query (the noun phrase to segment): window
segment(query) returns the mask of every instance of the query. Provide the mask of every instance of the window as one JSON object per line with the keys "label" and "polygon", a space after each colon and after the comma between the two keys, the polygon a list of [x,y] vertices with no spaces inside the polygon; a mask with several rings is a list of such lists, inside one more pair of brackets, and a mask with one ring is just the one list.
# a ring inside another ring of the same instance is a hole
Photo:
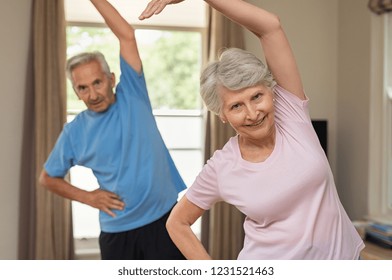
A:
{"label": "window", "polygon": [[[185,13],[180,13],[169,19],[175,24],[170,24],[167,18],[161,22],[155,21],[153,26],[133,24],[136,30],[136,35],[154,115],[163,138],[175,163],[185,182],[189,186],[201,169],[203,164],[203,135],[204,131],[202,113],[202,104],[199,94],[199,77],[203,56],[203,46],[204,26],[200,24],[200,17],[195,20],[183,19],[184,24],[180,27],[176,26],[182,21],[177,16]],[[88,1],[82,3],[74,0],[65,0],[68,23],[67,32],[67,53],[68,57],[83,51],[92,51],[99,50],[104,54],[118,81],[120,73],[119,66],[119,51],[118,40],[106,26],[102,23],[102,19]],[[80,248],[91,239],[95,241],[100,231],[98,219],[98,210],[77,202],[73,202],[74,233],[77,255]],[[70,170],[71,183],[78,187],[88,190],[93,190],[97,188],[98,184],[91,170],[84,167],[76,166]],[[67,93],[67,103],[68,121],[72,120],[76,114],[85,109],[84,103],[77,98],[68,80]],[[114,6],[119,7],[132,3],[143,8],[148,1],[127,1],[128,3],[112,0]],[[189,3],[204,13],[204,2],[190,0]],[[200,226],[197,222],[194,227],[195,232],[199,231]],[[123,10],[131,10],[125,6]],[[79,5],[88,5],[83,8]],[[85,14],[91,12],[90,16]]]}
{"label": "window", "polygon": [[372,67],[371,88],[372,96],[370,104],[370,142],[369,187],[369,213],[372,218],[382,220],[386,220],[389,224],[392,220],[392,14],[388,14],[381,16],[372,15]]}
{"label": "window", "polygon": [[391,215],[392,211],[392,15],[388,13],[387,18],[387,34],[385,54],[386,58],[386,67],[384,75],[385,79],[384,91],[383,102],[384,105],[383,116],[384,121],[383,122],[385,133],[385,159],[386,167],[384,173],[387,188],[386,193],[386,197],[388,198],[387,205],[388,211]]}

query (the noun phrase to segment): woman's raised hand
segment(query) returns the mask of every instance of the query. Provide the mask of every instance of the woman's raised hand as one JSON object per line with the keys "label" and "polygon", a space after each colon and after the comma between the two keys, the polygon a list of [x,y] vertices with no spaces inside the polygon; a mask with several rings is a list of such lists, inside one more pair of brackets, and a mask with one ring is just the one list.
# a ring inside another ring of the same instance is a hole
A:
{"label": "woman's raised hand", "polygon": [[153,0],[151,1],[150,1],[145,9],[141,14],[139,17],[140,20],[143,20],[147,18],[150,18],[151,16],[159,14],[166,6],[167,5],[171,4],[175,4],[185,1],[183,0]]}

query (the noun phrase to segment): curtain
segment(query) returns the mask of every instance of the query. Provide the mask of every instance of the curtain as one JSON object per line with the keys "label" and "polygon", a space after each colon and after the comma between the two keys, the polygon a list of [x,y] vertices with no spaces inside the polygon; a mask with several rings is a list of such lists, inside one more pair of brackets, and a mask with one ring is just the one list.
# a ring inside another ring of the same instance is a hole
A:
{"label": "curtain", "polygon": [[34,143],[34,88],[33,69],[32,32],[32,28],[30,34],[30,38],[26,80],[24,106],[24,116],[23,129],[21,169],[20,178],[19,214],[18,259],[29,260],[34,259],[35,255],[35,201],[35,178]]}
{"label": "curtain", "polygon": [[66,47],[64,0],[33,0],[31,61],[28,85],[26,96],[26,107],[23,154],[21,196],[20,222],[19,237],[20,241],[19,254],[19,259],[72,259],[74,255],[71,212],[71,202],[58,196],[39,186],[38,178],[43,166],[61,131],[66,120],[66,79],[65,75]]}
{"label": "curtain", "polygon": [[[226,260],[236,259],[243,245],[244,234],[243,227],[244,215],[234,207],[224,202],[219,202],[203,215],[202,219],[201,240],[203,244],[213,259]],[[217,59],[221,51],[225,48],[231,47],[244,48],[243,32],[242,27],[231,21],[220,13],[209,7],[208,47],[208,60],[213,61]],[[205,162],[209,159],[217,149],[221,149],[230,138],[236,134],[234,130],[227,124],[223,124],[217,116],[210,112],[206,112],[206,117]]]}
{"label": "curtain", "polygon": [[388,12],[392,12],[392,0],[369,0],[368,6],[371,11],[377,14],[383,14]]}

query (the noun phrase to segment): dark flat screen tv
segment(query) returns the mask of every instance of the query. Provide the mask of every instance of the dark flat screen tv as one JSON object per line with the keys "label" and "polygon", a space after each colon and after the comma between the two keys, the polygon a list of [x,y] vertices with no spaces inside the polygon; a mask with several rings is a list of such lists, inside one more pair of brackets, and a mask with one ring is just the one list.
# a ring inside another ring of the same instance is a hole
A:
{"label": "dark flat screen tv", "polygon": [[328,125],[327,120],[312,120],[312,123],[318,137],[321,145],[324,150],[326,155],[328,156],[327,149],[328,130]]}

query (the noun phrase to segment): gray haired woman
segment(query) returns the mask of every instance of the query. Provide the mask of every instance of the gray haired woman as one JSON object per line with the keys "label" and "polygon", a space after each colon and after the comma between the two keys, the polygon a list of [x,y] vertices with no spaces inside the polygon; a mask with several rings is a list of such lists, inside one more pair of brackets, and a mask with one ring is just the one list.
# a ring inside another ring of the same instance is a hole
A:
{"label": "gray haired woman", "polygon": [[[215,152],[184,196],[172,211],[167,223],[167,228],[172,239],[187,259],[211,259],[190,227],[202,214],[218,201],[225,201],[237,207],[246,217],[244,224],[245,241],[237,259],[358,259],[364,244],[341,205],[328,161],[311,123],[308,108],[308,102],[293,53],[277,16],[242,0],[206,0],[208,4],[232,20],[247,28],[259,38],[268,68],[254,55],[238,49],[229,49],[223,52],[219,60],[208,65],[201,75],[201,94],[208,109],[217,114],[223,122],[231,125],[237,133],[221,150]],[[162,1],[152,0],[141,16],[142,19],[161,12],[165,5],[182,1]]]}

